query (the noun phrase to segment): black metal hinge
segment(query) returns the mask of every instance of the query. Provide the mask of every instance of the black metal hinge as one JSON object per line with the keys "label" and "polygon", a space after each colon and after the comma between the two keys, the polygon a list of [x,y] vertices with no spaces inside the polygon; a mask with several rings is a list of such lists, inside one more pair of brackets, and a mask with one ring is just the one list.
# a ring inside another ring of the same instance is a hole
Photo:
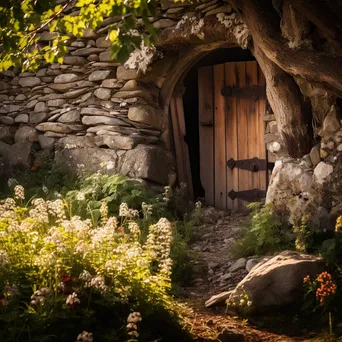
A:
{"label": "black metal hinge", "polygon": [[249,190],[239,191],[237,192],[233,190],[229,191],[228,196],[230,199],[235,200],[236,198],[239,199],[249,202],[259,201],[264,198],[266,197],[266,192],[265,190],[255,189],[251,189],[253,190]]}
{"label": "black metal hinge", "polygon": [[249,86],[238,88],[240,87],[225,87],[221,90],[221,94],[224,96],[231,96],[239,98],[253,99],[256,100],[260,98],[266,98],[266,86],[264,85],[252,85],[254,86]]}
{"label": "black metal hinge", "polygon": [[235,160],[231,157],[227,162],[227,167],[231,169],[236,168],[247,170],[254,172],[255,172],[268,169],[267,168],[267,163],[265,159],[260,159],[256,157],[253,157],[255,158],[240,160]]}

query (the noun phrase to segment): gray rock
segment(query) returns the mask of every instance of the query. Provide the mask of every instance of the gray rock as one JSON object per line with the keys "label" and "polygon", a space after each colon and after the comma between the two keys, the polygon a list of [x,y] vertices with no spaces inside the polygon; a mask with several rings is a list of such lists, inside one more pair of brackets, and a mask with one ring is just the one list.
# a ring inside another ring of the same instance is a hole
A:
{"label": "gray rock", "polygon": [[106,88],[99,88],[95,90],[94,95],[98,98],[102,100],[109,100],[111,96],[111,90]]}
{"label": "gray rock", "polygon": [[58,133],[66,134],[71,133],[72,130],[66,125],[61,123],[47,122],[43,122],[45,123],[40,123],[40,124],[36,126],[36,129],[40,131],[50,131]]}
{"label": "gray rock", "polygon": [[87,57],[87,58],[89,62],[91,62],[96,61],[94,62],[99,61],[99,56],[97,54],[93,54]]}
{"label": "gray rock", "polygon": [[29,119],[29,115],[27,114],[19,114],[19,115],[15,117],[15,122],[18,123],[28,123]]}
{"label": "gray rock", "polygon": [[96,46],[99,48],[107,48],[111,46],[112,44],[112,43],[108,38],[107,40],[107,36],[101,36],[103,37],[99,37],[96,41]]}
{"label": "gray rock", "polygon": [[109,50],[105,51],[104,51],[99,54],[99,60],[102,62],[109,62],[113,60],[111,53],[111,51]]}
{"label": "gray rock", "polygon": [[15,98],[14,100],[17,101],[23,101],[27,99],[27,97],[23,94],[18,94]]}
{"label": "gray rock", "polygon": [[26,78],[21,78],[19,81],[19,85],[23,87],[34,87],[40,84],[41,82],[39,78],[37,77],[24,77]]}
{"label": "gray rock", "polygon": [[60,139],[59,139],[56,145],[57,148],[67,148],[69,149],[74,148],[78,148],[95,147],[94,137],[85,136],[81,136],[69,135],[65,137]]}
{"label": "gray rock", "polygon": [[41,112],[47,111],[48,109],[48,108],[45,102],[39,102],[35,105],[34,110],[36,113]]}
{"label": "gray rock", "polygon": [[316,180],[319,184],[323,184],[327,179],[329,175],[333,172],[333,166],[328,164],[321,161],[321,162],[317,163],[319,164],[315,167],[314,171],[314,175]]}
{"label": "gray rock", "polygon": [[1,116],[0,118],[0,122],[6,125],[9,125],[14,124],[15,120],[14,122],[14,118],[7,116]]}
{"label": "gray rock", "polygon": [[116,79],[107,79],[102,81],[102,87],[107,88],[113,89],[117,88],[121,88],[123,86],[123,82]]}
{"label": "gray rock", "polygon": [[127,126],[127,123],[126,123],[119,119],[105,116],[83,116],[82,121],[83,124],[86,125],[90,126],[97,125],[106,125]]}
{"label": "gray rock", "polygon": [[26,108],[31,109],[35,107],[35,106],[38,102],[38,100],[34,99],[36,100],[33,100],[27,103]]}
{"label": "gray rock", "polygon": [[14,140],[14,136],[16,129],[15,127],[4,126],[0,126],[0,141],[3,141],[9,144],[13,144]]}
{"label": "gray rock", "polygon": [[159,130],[163,130],[166,129],[167,125],[167,119],[165,114],[160,110],[158,110],[148,105],[137,105],[139,106],[129,108],[128,114],[128,118],[132,121],[145,124],[150,126]]}
{"label": "gray rock", "polygon": [[38,141],[38,132],[33,127],[27,126],[22,126],[16,131],[15,136],[15,141],[16,143],[23,142],[27,141],[32,142]]}
{"label": "gray rock", "polygon": [[44,150],[51,150],[55,147],[54,146],[56,139],[54,138],[48,137],[43,135],[39,135],[39,141],[40,147]]}
{"label": "gray rock", "polygon": [[149,145],[139,145],[132,150],[127,151],[123,160],[120,172],[121,174],[136,178],[140,178],[148,180],[164,185],[168,184],[168,174],[170,169],[173,164],[173,158],[171,153],[160,147]]}
{"label": "gray rock", "polygon": [[28,167],[30,162],[30,158],[32,143],[28,142],[28,141],[16,143],[12,145],[7,144],[1,141],[0,142],[0,154],[3,158],[4,164],[11,168],[14,168],[19,166],[23,166]]}
{"label": "gray rock", "polygon": [[64,61],[63,63],[67,65],[80,66],[82,66],[87,63],[87,60],[85,58],[77,56],[66,56],[64,57]]}
{"label": "gray rock", "polygon": [[47,103],[48,106],[51,107],[61,107],[67,102],[63,99],[57,99],[53,100],[49,100]]}
{"label": "gray rock", "polygon": [[173,20],[167,19],[159,19],[153,23],[153,27],[157,29],[161,29],[170,27],[175,26],[177,22]]}
{"label": "gray rock", "polygon": [[59,122],[65,123],[69,123],[80,122],[80,112],[77,110],[72,110],[70,111],[65,113],[61,115],[58,119]]}
{"label": "gray rock", "polygon": [[48,118],[48,114],[46,112],[34,113],[36,112],[31,112],[30,115],[30,123],[34,124],[38,124],[44,121]]}
{"label": "gray rock", "polygon": [[71,53],[72,56],[88,56],[92,54],[96,54],[100,53],[104,51],[104,49],[95,47],[89,47],[91,48],[85,47],[87,48],[81,48],[72,52]]}
{"label": "gray rock", "polygon": [[74,98],[79,96],[83,94],[88,92],[89,89],[88,88],[84,88],[82,89],[78,89],[71,91],[68,92],[64,94],[65,98],[68,99]]}
{"label": "gray rock", "polygon": [[239,259],[232,264],[228,269],[229,272],[235,272],[241,269],[244,269],[246,265],[246,261],[247,262],[245,258],[241,258]]}
{"label": "gray rock", "polygon": [[320,149],[319,146],[315,146],[311,149],[310,154],[310,158],[312,163],[314,167],[321,161],[320,153]]}
{"label": "gray rock", "polygon": [[54,84],[50,84],[47,86],[53,90],[63,92],[68,92],[69,90],[78,86],[78,82],[72,82],[70,83],[66,83]]}
{"label": "gray rock", "polygon": [[0,91],[7,90],[10,88],[10,85],[7,83],[3,81],[0,81]]}
{"label": "gray rock", "polygon": [[117,79],[120,80],[130,80],[139,78],[142,74],[141,71],[127,69],[122,65],[117,68]]}
{"label": "gray rock", "polygon": [[302,297],[303,292],[303,279],[308,275],[314,277],[325,270],[325,263],[323,259],[315,256],[302,254],[292,251],[285,251],[265,262],[256,266],[249,273],[237,286],[228,299],[237,305],[240,303],[241,295],[247,294],[248,300],[252,302],[250,309],[254,312],[261,312],[269,309],[298,303]]}
{"label": "gray rock", "polygon": [[117,149],[130,150],[134,148],[137,144],[135,140],[128,136],[122,135],[118,133],[111,132],[109,132],[113,134],[109,135],[99,135],[95,137],[95,141],[97,146],[100,147],[106,146],[112,149]]}
{"label": "gray rock", "polygon": [[112,114],[111,116],[110,112],[100,109],[91,107],[81,108],[81,115],[90,115],[103,116],[107,116],[112,117]]}
{"label": "gray rock", "polygon": [[332,106],[331,111],[328,113],[323,122],[322,129],[323,130],[323,134],[330,134],[336,132],[341,126],[341,125],[337,117],[336,110],[334,106]]}
{"label": "gray rock", "polygon": [[74,82],[79,80],[79,77],[75,74],[71,73],[67,73],[65,74],[61,74],[55,77],[54,82],[56,84],[62,84]]}
{"label": "gray rock", "polygon": [[97,70],[93,72],[89,75],[89,81],[102,81],[104,80],[110,75],[111,71],[112,70]]}
{"label": "gray rock", "polygon": [[210,299],[205,302],[205,305],[207,308],[219,305],[225,305],[226,301],[230,296],[232,292],[233,291],[225,291],[227,292],[223,292],[217,295],[212,296]]}

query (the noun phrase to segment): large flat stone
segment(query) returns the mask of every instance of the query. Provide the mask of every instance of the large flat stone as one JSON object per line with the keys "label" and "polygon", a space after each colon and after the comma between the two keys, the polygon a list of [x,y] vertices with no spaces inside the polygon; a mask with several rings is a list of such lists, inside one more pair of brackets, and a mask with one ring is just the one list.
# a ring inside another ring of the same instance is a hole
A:
{"label": "large flat stone", "polygon": [[167,118],[165,114],[160,110],[158,110],[148,105],[137,105],[139,106],[129,108],[128,114],[128,118],[132,121],[145,124],[162,131],[166,129],[167,125]]}
{"label": "large flat stone", "polygon": [[82,121],[83,124],[86,125],[90,126],[103,125],[107,125],[128,126],[128,124],[119,119],[105,116],[83,116]]}

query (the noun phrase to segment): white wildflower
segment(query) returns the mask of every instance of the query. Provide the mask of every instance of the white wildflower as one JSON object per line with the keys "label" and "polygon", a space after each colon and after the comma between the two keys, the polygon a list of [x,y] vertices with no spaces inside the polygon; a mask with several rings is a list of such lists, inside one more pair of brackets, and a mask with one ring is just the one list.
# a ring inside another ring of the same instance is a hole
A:
{"label": "white wildflower", "polygon": [[7,184],[9,188],[13,188],[14,186],[18,185],[18,181],[14,178],[9,178],[7,182]]}
{"label": "white wildflower", "polygon": [[77,192],[76,200],[81,201],[85,200],[85,193],[80,191]]}
{"label": "white wildflower", "polygon": [[4,250],[0,250],[0,265],[3,266],[6,264],[7,264],[8,260],[8,255],[6,251]]}
{"label": "white wildflower", "polygon": [[48,194],[49,190],[48,189],[44,184],[42,187],[43,192],[46,194]]}
{"label": "white wildflower", "polygon": [[71,306],[74,307],[76,305],[80,304],[81,302],[76,293],[74,292],[68,296],[66,300],[66,304]]}
{"label": "white wildflower", "polygon": [[85,331],[82,332],[82,333],[78,335],[77,340],[77,341],[88,342],[93,342],[93,334],[89,332]]}
{"label": "white wildflower", "polygon": [[24,187],[20,185],[16,185],[14,189],[15,200],[16,199],[24,200],[25,199],[24,188]]}
{"label": "white wildflower", "polygon": [[252,301],[248,301],[247,304],[248,308],[249,307],[252,305]]}

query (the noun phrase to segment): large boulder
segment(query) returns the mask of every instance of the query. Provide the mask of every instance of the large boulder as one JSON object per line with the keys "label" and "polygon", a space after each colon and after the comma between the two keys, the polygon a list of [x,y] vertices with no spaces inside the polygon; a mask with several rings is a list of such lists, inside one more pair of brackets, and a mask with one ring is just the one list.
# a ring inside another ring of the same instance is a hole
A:
{"label": "large boulder", "polygon": [[260,263],[254,267],[250,272],[237,286],[230,296],[229,301],[238,304],[246,293],[248,297],[248,300],[252,302],[250,309],[254,312],[261,312],[269,309],[298,303],[301,299],[303,294],[303,278],[308,275],[314,277],[325,270],[325,263],[322,258],[310,255],[307,255],[292,251],[284,251],[267,261]]}

